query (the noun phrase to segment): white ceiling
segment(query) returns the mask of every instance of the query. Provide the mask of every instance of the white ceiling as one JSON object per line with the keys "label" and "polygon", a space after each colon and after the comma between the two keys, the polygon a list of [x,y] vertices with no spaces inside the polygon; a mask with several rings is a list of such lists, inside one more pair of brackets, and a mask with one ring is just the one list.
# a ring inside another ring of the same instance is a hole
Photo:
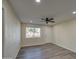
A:
{"label": "white ceiling", "polygon": [[42,20],[39,18],[43,18],[47,16],[48,17],[54,17],[55,22],[57,23],[68,20],[72,19],[72,18],[76,16],[71,13],[76,10],[76,6],[75,8],[76,4],[76,0],[41,0],[41,3],[36,3],[35,0],[9,0],[12,5],[12,6],[14,9],[17,15],[23,23],[30,23],[30,20],[34,21],[33,22],[33,24],[45,24],[45,22],[39,22]]}

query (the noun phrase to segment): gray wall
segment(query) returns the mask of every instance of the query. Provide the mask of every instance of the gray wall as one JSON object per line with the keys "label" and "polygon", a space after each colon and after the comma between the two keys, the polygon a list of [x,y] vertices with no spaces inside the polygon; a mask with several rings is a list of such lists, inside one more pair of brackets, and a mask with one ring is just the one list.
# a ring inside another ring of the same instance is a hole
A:
{"label": "gray wall", "polygon": [[4,43],[3,48],[4,46],[3,53],[3,58],[7,59],[11,58],[9,59],[15,59],[16,56],[20,48],[20,37],[21,31],[20,27],[21,29],[20,25],[21,26],[20,22],[13,11],[10,5],[7,1],[8,0],[4,0],[3,2],[4,14],[4,26],[3,24],[4,28],[4,41],[3,39]]}

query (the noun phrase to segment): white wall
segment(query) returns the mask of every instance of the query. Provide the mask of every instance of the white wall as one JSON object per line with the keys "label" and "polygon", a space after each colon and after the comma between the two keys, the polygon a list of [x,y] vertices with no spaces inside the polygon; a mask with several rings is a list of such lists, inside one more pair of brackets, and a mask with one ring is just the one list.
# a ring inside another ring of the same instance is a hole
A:
{"label": "white wall", "polygon": [[66,21],[59,24],[57,24],[52,27],[47,26],[43,26],[37,25],[39,26],[33,25],[36,27],[40,27],[41,29],[41,38],[36,39],[38,38],[34,39],[36,38],[32,39],[34,38],[30,39],[27,39],[25,36],[25,28],[26,26],[30,26],[31,25],[23,24],[22,25],[22,41],[21,45],[23,46],[27,46],[38,45],[48,43],[52,43],[58,45],[62,47],[70,50],[74,52],[76,51],[76,26],[74,18],[73,20]]}
{"label": "white wall", "polygon": [[[42,44],[49,43],[51,39],[51,33],[53,33],[49,30],[52,30],[52,27],[39,25],[34,25],[22,24],[22,38],[21,45],[23,46],[27,46],[38,45]],[[41,28],[41,37],[39,38],[35,38],[27,39],[25,36],[25,32],[26,34],[25,30],[26,26],[37,27]]]}
{"label": "white wall", "polygon": [[53,31],[54,39],[53,38],[52,43],[56,44],[60,46],[70,50],[74,52],[76,52],[76,24],[75,19],[72,20],[64,22],[61,23],[56,25],[53,27]]}
{"label": "white wall", "polygon": [[43,33],[44,37],[46,43],[50,43],[52,42],[50,41],[54,39],[53,35],[52,31],[53,33],[52,27],[48,26],[43,26],[44,32],[43,31],[44,35]]}
{"label": "white wall", "polygon": [[3,2],[4,14],[4,26],[3,24],[4,28],[4,41],[3,39],[4,43],[3,48],[4,46],[3,53],[3,58],[8,59],[15,59],[16,56],[19,50],[20,46],[20,33],[21,35],[20,30],[20,22],[13,11],[10,5],[7,1],[8,0],[4,0]]}

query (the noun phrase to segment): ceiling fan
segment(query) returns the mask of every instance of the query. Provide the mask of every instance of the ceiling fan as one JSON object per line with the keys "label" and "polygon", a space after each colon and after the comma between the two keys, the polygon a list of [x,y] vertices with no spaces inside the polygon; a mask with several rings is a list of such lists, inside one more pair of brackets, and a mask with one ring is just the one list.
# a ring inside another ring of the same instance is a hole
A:
{"label": "ceiling fan", "polygon": [[49,21],[50,22],[55,23],[54,18],[50,18],[46,17],[47,18],[41,18],[42,22],[46,22],[47,25]]}

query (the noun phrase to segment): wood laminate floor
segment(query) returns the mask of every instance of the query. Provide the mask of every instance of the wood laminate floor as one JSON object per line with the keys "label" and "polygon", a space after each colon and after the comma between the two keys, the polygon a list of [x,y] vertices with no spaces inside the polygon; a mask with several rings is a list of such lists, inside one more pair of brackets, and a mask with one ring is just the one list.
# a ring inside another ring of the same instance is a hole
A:
{"label": "wood laminate floor", "polygon": [[21,48],[16,58],[17,59],[76,59],[76,54],[66,49],[60,47],[54,44],[43,44],[45,45],[33,46],[29,47],[25,47]]}

